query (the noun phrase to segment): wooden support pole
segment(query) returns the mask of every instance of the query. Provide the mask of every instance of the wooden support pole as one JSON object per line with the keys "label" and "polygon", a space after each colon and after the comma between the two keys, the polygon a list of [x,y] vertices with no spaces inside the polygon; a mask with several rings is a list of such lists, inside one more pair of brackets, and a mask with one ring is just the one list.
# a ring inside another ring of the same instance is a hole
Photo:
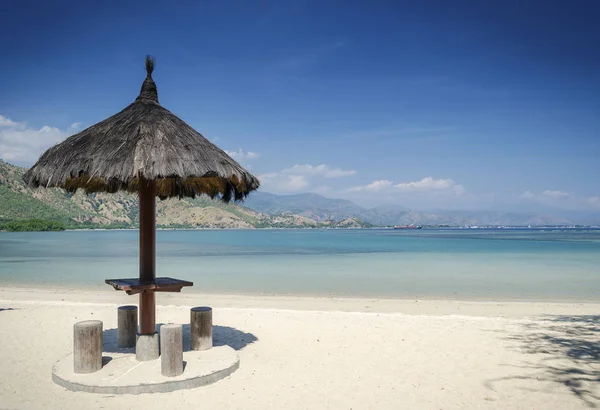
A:
{"label": "wooden support pole", "polygon": [[190,320],[191,350],[206,350],[211,349],[213,345],[212,328],[212,308],[208,307],[195,307],[191,309]]}
{"label": "wooden support pole", "polygon": [[121,306],[118,309],[118,347],[124,348],[135,347],[138,322],[138,310],[137,306],[131,305]]}
{"label": "wooden support pole", "polygon": [[74,350],[73,354],[74,360],[74,373],[92,373],[98,371],[102,368],[102,331],[103,325],[102,321],[96,320],[80,321],[74,325]]}
{"label": "wooden support pole", "polygon": [[143,335],[151,335],[156,333],[156,328],[155,309],[156,305],[155,298],[155,292],[152,290],[146,290],[139,294],[139,298],[140,334]]}
{"label": "wooden support pole", "polygon": [[174,324],[160,326],[161,368],[161,375],[168,377],[173,377],[181,375],[183,372],[183,346],[182,325]]}
{"label": "wooden support pole", "polygon": [[[155,181],[148,181],[140,176],[139,187],[139,222],[140,244],[140,281],[145,281],[150,282],[155,280],[155,237],[156,233],[155,228],[155,191],[156,185]],[[140,334],[145,335],[155,334],[156,330],[155,307],[156,307],[154,290],[146,290],[141,293],[139,298],[140,312]]]}

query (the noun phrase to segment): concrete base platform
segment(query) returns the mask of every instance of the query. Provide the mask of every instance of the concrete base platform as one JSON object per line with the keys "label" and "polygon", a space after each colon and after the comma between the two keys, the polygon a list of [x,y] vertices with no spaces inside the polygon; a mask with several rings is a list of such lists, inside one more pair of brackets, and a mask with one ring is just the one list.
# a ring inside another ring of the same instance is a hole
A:
{"label": "concrete base platform", "polygon": [[160,355],[159,352],[159,335],[157,332],[151,335],[144,335],[136,334],[136,359],[139,361],[149,361],[158,359]]}
{"label": "concrete base platform", "polygon": [[205,351],[185,351],[183,356],[184,364],[184,371],[182,375],[174,377],[165,377],[161,375],[161,366],[160,359],[141,362],[136,359],[135,353],[129,352],[116,352],[106,353],[103,359],[103,366],[100,371],[89,374],[75,374],[73,366],[73,354],[68,354],[53,365],[53,381],[69,390],[108,394],[133,394],[169,392],[182,389],[189,389],[213,383],[230,375],[239,368],[239,358],[237,352],[227,345],[215,347]]}

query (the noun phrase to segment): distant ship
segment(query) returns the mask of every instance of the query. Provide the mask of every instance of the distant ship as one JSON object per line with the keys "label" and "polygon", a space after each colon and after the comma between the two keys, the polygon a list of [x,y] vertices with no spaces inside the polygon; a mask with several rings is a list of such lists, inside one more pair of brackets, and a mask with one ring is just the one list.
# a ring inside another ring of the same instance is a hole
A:
{"label": "distant ship", "polygon": [[395,228],[393,229],[422,229],[422,227],[421,226],[409,225],[398,225],[393,227]]}

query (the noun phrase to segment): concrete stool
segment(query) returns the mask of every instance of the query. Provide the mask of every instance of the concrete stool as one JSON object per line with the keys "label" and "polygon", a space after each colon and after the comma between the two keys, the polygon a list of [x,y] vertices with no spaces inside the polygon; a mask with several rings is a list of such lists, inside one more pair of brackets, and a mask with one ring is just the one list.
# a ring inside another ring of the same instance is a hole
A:
{"label": "concrete stool", "polygon": [[168,324],[160,327],[161,369],[161,375],[168,377],[173,377],[181,375],[183,372],[183,343],[182,326],[175,324]]}
{"label": "concrete stool", "polygon": [[136,343],[137,325],[137,315],[138,311],[137,306],[131,305],[127,305],[118,307],[118,347],[125,348],[135,347]]}
{"label": "concrete stool", "polygon": [[74,326],[74,350],[73,354],[74,362],[74,373],[92,373],[98,371],[102,368],[102,333],[103,325],[102,321],[97,320],[79,321]]}
{"label": "concrete stool", "polygon": [[212,326],[212,307],[195,307],[191,309],[190,318],[190,325],[191,347],[192,350],[206,350],[211,349],[213,345]]}

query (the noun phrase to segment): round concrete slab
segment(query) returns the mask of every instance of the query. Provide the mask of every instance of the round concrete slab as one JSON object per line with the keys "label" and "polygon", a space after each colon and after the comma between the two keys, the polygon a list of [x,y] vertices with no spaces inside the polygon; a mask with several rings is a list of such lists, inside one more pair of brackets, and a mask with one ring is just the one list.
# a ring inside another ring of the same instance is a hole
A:
{"label": "round concrete slab", "polygon": [[142,362],[136,360],[135,354],[130,352],[123,352],[105,353],[102,370],[89,374],[75,374],[73,368],[73,354],[68,354],[53,365],[53,381],[69,390],[108,394],[133,394],[169,392],[182,389],[189,389],[213,383],[230,375],[239,368],[239,358],[237,352],[232,348],[225,345],[202,351],[184,351],[184,371],[182,375],[174,377],[165,377],[161,375],[160,359]]}

